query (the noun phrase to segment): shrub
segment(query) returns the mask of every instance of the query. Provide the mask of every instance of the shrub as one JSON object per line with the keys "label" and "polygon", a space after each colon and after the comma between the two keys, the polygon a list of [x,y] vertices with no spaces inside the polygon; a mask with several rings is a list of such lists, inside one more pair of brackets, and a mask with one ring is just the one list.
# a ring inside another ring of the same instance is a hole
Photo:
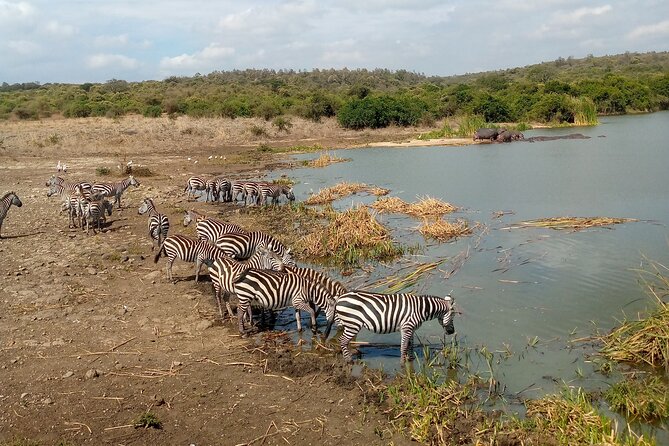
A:
{"label": "shrub", "polygon": [[96,174],[99,176],[107,176],[111,174],[111,172],[109,168],[105,167],[97,167],[96,170]]}
{"label": "shrub", "polygon": [[287,133],[289,133],[293,125],[290,119],[282,116],[278,116],[272,121],[272,125],[276,127],[278,131],[283,131]]}
{"label": "shrub", "polygon": [[251,126],[249,130],[251,134],[255,137],[264,137],[268,136],[267,130],[264,127],[260,126],[254,124],[254,125]]}
{"label": "shrub", "polygon": [[24,107],[17,107],[14,111],[14,113],[18,119],[25,120],[33,119],[37,119],[38,118],[38,114],[35,110]]}
{"label": "shrub", "polygon": [[162,109],[160,105],[149,105],[144,109],[143,116],[148,117],[159,118],[162,114]]}

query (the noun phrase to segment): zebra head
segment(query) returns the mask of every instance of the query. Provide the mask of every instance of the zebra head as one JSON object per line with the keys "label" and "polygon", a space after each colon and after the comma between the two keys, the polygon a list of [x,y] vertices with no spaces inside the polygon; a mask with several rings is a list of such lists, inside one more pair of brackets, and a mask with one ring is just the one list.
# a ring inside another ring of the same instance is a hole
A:
{"label": "zebra head", "polygon": [[63,179],[54,175],[52,175],[45,185],[48,186],[52,186],[57,184],[61,184],[63,183]]}
{"label": "zebra head", "polygon": [[284,267],[285,265],[281,258],[273,251],[266,248],[264,244],[260,243],[256,248],[254,255],[259,255],[261,264],[260,268],[272,270],[277,271],[284,271]]}
{"label": "zebra head", "polygon": [[446,334],[450,335],[455,332],[453,321],[453,316],[454,312],[453,308],[454,304],[452,297],[448,295],[443,298],[447,303],[447,310],[439,320],[439,322],[445,330]]}
{"label": "zebra head", "polygon": [[52,197],[50,196],[56,195],[62,192],[62,186],[59,187],[59,185],[51,185],[47,193],[47,197]]}
{"label": "zebra head", "polygon": [[9,193],[13,196],[12,197],[11,204],[17,207],[21,207],[22,205],[22,203],[17,194],[13,191]]}
{"label": "zebra head", "polygon": [[149,198],[145,198],[140,206],[137,213],[141,215],[144,214],[148,211],[150,207],[154,207],[151,199]]}
{"label": "zebra head", "polygon": [[140,184],[139,180],[135,179],[136,178],[132,175],[130,175],[129,178],[130,182],[129,184],[136,187],[140,186]]}
{"label": "zebra head", "polygon": [[183,226],[185,227],[189,225],[193,220],[193,219],[192,215],[190,211],[186,210],[184,213]]}
{"label": "zebra head", "polygon": [[292,187],[284,186],[282,189],[283,194],[284,194],[290,202],[295,201],[295,196]]}
{"label": "zebra head", "polygon": [[292,267],[296,267],[297,265],[292,256],[290,247],[288,248],[283,252],[281,260],[284,264]]}

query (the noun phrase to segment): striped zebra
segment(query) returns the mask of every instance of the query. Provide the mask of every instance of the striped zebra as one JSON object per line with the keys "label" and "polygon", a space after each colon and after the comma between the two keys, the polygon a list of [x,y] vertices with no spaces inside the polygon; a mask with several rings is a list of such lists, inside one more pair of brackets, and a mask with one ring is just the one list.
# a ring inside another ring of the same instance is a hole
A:
{"label": "striped zebra", "polygon": [[[344,294],[348,291],[340,282],[333,280],[328,276],[322,272],[308,267],[286,266],[284,268],[287,272],[301,276],[314,283],[318,284],[326,290],[332,301],[336,302],[340,296]],[[318,316],[321,308],[319,307],[316,311],[316,316]]]}
{"label": "striped zebra", "polygon": [[[350,362],[352,358],[348,346],[350,342],[358,333],[362,327],[377,333],[384,333],[401,332],[401,363],[408,358],[413,361],[413,333],[424,322],[431,319],[438,318],[447,335],[455,332],[453,321],[453,302],[451,296],[442,297],[426,295],[418,295],[405,293],[391,294],[384,294],[361,291],[352,291],[340,296],[335,305],[336,320],[342,325],[344,329],[340,339],[340,344],[345,361]],[[326,339],[329,334],[334,320],[329,320],[325,333]]]}
{"label": "striped zebra", "polygon": [[183,226],[188,226],[192,221],[196,221],[196,233],[199,239],[203,240],[207,240],[213,243],[222,235],[230,233],[248,233],[243,228],[233,223],[228,223],[215,219],[209,217],[194,210],[186,210],[184,214]]}
{"label": "striped zebra", "polygon": [[255,231],[246,233],[229,233],[223,234],[217,237],[214,243],[229,256],[238,260],[246,259],[250,257],[260,244],[264,245],[266,248],[278,254],[286,265],[295,266],[294,260],[292,256],[290,248],[288,248],[276,238],[270,235],[260,231]]}
{"label": "striped zebra", "polygon": [[114,204],[118,204],[118,209],[121,209],[121,195],[131,185],[136,187],[140,186],[140,182],[131,175],[127,178],[117,183],[94,183],[91,189],[93,193],[97,193],[102,197],[109,197],[114,196]]}
{"label": "striped zebra", "polygon": [[259,204],[265,205],[268,198],[272,198],[272,204],[279,204],[279,198],[283,193],[290,202],[295,201],[295,196],[291,187],[281,184],[271,184],[265,183],[260,186]]}
{"label": "striped zebra", "polygon": [[216,190],[217,192],[216,201],[221,201],[228,202],[232,201],[231,192],[231,187],[232,183],[229,179],[222,177],[216,177]]}
{"label": "striped zebra", "polygon": [[[0,200],[0,230],[1,232],[2,224],[8,212],[9,208],[13,205],[17,207],[21,207],[22,203],[20,199],[14,191],[5,193],[3,197]],[[0,240],[2,237],[0,233]]]}
{"label": "striped zebra", "polygon": [[81,228],[82,224],[82,208],[81,203],[83,199],[81,189],[78,184],[73,184],[75,192],[70,192],[68,188],[61,184],[50,185],[47,194],[47,198],[56,195],[62,198],[61,210],[68,212],[68,228],[77,228],[76,220]]}
{"label": "striped zebra", "polygon": [[145,214],[149,214],[148,226],[149,236],[152,240],[152,252],[157,244],[159,248],[163,240],[167,237],[169,229],[169,221],[167,216],[158,212],[151,198],[145,198],[137,213],[141,215]]}
{"label": "striped zebra", "polygon": [[75,182],[66,182],[64,178],[52,175],[46,183],[47,187],[55,185],[60,185],[64,187],[69,193],[77,193],[76,188],[78,186],[84,194],[90,194],[92,186],[89,182],[85,181]]}
{"label": "striped zebra", "polygon": [[86,233],[90,234],[91,225],[93,225],[93,233],[96,234],[95,225],[97,225],[98,230],[101,230],[101,223],[106,221],[105,210],[110,217],[112,215],[113,205],[107,199],[97,200],[98,201],[86,200],[80,200],[82,223],[82,229],[85,222],[86,229]]}
{"label": "striped zebra", "polygon": [[205,263],[208,267],[211,280],[214,288],[215,296],[218,305],[220,316],[223,317],[223,312],[221,302],[221,294],[223,297],[230,318],[234,317],[229,301],[229,294],[234,292],[234,285],[248,269],[252,268],[257,269],[265,269],[279,271],[283,271],[284,265],[280,258],[273,252],[267,249],[263,246],[259,246],[254,253],[249,259],[240,262],[226,256],[214,260],[206,259]]}
{"label": "striped zebra", "polygon": [[328,321],[334,318],[334,302],[330,299],[330,295],[319,284],[311,282],[305,278],[291,273],[256,269],[248,269],[241,279],[233,286],[239,302],[237,307],[238,327],[241,334],[245,333],[244,319],[251,311],[250,306],[252,302],[270,310],[279,310],[290,306],[294,308],[297,327],[298,331],[303,331],[300,317],[300,311],[305,311],[310,315],[312,332],[317,330],[316,317],[314,306],[325,308]]}
{"label": "striped zebra", "polygon": [[217,186],[217,182],[215,178],[206,181],[206,185],[205,190],[206,194],[205,201],[209,202],[210,201],[218,201],[217,199],[218,193]]}
{"label": "striped zebra", "polygon": [[226,255],[226,254],[215,246],[205,241],[181,235],[169,235],[161,244],[158,252],[154,258],[154,263],[157,263],[163,252],[168,259],[167,270],[168,280],[173,281],[172,267],[175,259],[178,258],[184,261],[196,263],[196,272],[195,281],[199,282],[199,275],[203,262],[207,259],[213,260]]}
{"label": "striped zebra", "polygon": [[196,191],[205,191],[207,187],[207,180],[201,177],[197,176],[191,176],[187,181],[185,188],[184,187],[184,192],[188,192],[187,199],[194,199]]}

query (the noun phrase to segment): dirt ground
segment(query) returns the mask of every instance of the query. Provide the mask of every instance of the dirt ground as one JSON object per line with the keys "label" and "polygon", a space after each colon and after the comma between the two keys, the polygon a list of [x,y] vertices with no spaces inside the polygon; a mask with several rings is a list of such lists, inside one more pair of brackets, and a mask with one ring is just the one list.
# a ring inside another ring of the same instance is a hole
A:
{"label": "dirt ground", "polygon": [[[343,445],[408,444],[408,439],[392,433],[382,409],[368,401],[339,356],[320,355],[298,348],[285,348],[280,334],[240,338],[233,322],[219,320],[209,282],[194,283],[194,265],[176,261],[174,271],[179,280],[175,285],[166,280],[164,259],[154,265],[145,217],[137,214],[142,198],[153,197],[159,209],[170,217],[171,233],[186,233],[194,228],[182,227],[182,209],[193,207],[212,213],[221,212],[232,221],[240,214],[238,205],[187,203],[183,189],[187,177],[194,173],[226,174],[233,177],[258,176],[285,159],[256,151],[257,145],[321,144],[327,148],[363,145],[377,141],[404,141],[418,133],[420,129],[391,129],[375,132],[341,131],[332,120],[319,124],[296,120],[290,133],[278,133],[263,121],[243,120],[228,121],[130,117],[121,119],[50,120],[31,122],[0,122],[0,194],[13,189],[23,201],[22,208],[11,208],[3,224],[0,245],[0,444],[124,444],[225,445],[248,444]],[[57,161],[68,164],[67,180],[119,181],[117,166],[130,161],[149,169],[155,176],[140,177],[141,187],[128,189],[123,196],[123,210],[115,210],[103,232],[90,236],[78,229],[68,229],[66,216],[58,212],[60,199],[46,197],[45,181],[56,172]],[[136,428],[135,423],[148,412],[154,415],[162,428]],[[257,139],[248,131],[252,125],[264,126],[268,132]],[[104,178],[95,174],[98,167],[110,168],[112,175]]]}

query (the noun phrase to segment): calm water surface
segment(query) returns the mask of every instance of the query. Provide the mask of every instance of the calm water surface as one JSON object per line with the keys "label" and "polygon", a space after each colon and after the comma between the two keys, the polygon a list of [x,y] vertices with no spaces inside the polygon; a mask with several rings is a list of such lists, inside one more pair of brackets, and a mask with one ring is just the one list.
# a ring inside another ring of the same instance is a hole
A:
{"label": "calm water surface", "polygon": [[[608,330],[626,315],[632,316],[647,307],[649,301],[638,281],[638,269],[647,263],[646,258],[669,265],[669,174],[669,112],[646,115],[603,118],[597,127],[526,131],[525,136],[583,133],[591,139],[480,145],[462,147],[378,148],[333,151],[334,155],[351,160],[319,169],[303,168],[282,172],[299,181],[295,188],[297,200],[305,200],[311,193],[343,181],[373,184],[391,190],[390,194],[412,202],[423,196],[439,198],[462,208],[452,216],[481,224],[477,234],[445,245],[424,240],[416,231],[419,221],[401,216],[379,215],[381,221],[392,228],[394,237],[404,243],[421,245],[423,254],[398,262],[389,269],[378,265],[370,276],[347,278],[349,286],[363,287],[411,263],[447,259],[441,270],[448,270],[455,256],[468,254],[467,260],[447,280],[443,271],[426,278],[409,291],[443,295],[451,291],[462,314],[454,321],[460,346],[510,352],[509,359],[496,360],[493,368],[496,379],[505,385],[505,395],[531,397],[561,389],[563,381],[586,387],[600,387],[604,376],[593,372],[586,355],[594,350],[590,344],[577,343],[570,348],[569,340]],[[512,224],[525,220],[561,216],[584,216],[629,217],[644,221],[576,232],[541,229],[506,229]],[[362,332],[357,340],[393,344],[388,348],[362,348],[364,361],[391,371],[399,365],[399,334],[382,336]],[[421,342],[436,346],[443,340],[443,331],[435,320],[418,330],[417,351]],[[375,200],[360,194],[334,203],[340,209]],[[511,212],[494,219],[494,211]]]}

